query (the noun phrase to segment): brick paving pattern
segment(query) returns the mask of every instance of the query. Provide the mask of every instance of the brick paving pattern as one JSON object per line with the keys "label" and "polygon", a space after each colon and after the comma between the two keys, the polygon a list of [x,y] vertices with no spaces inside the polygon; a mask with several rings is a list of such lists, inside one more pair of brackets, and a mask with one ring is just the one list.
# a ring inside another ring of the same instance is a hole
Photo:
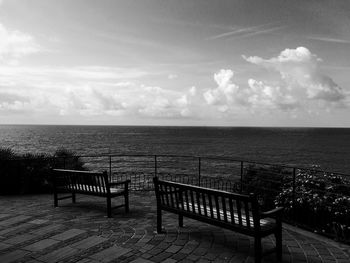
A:
{"label": "brick paving pattern", "polygon": [[[249,237],[233,232],[185,218],[183,228],[177,227],[177,215],[164,213],[163,225],[166,233],[156,234],[156,212],[154,193],[145,193],[132,193],[130,200],[130,213],[125,214],[123,209],[113,209],[113,218],[106,218],[106,201],[102,198],[77,195],[77,204],[72,204],[69,199],[60,202],[60,207],[54,209],[52,196],[48,195],[22,196],[0,196],[0,263],[21,262],[38,263],[49,262],[76,262],[81,263],[114,262],[150,263],[159,262],[169,263],[182,262],[254,262],[253,251],[253,239]],[[350,263],[349,247],[339,243],[293,227],[285,225],[283,231],[283,262],[310,262],[327,262]],[[264,239],[263,244],[264,248],[274,247],[274,237]],[[276,262],[275,254],[264,258],[263,262]]]}

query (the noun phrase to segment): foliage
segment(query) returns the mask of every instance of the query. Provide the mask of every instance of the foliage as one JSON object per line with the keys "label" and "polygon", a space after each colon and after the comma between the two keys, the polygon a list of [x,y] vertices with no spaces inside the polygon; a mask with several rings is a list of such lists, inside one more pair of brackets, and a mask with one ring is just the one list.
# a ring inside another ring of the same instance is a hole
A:
{"label": "foliage", "polygon": [[5,160],[12,159],[16,156],[15,155],[11,148],[0,148],[0,160]]}
{"label": "foliage", "polygon": [[58,148],[54,154],[55,164],[54,166],[58,168],[71,169],[80,170],[84,170],[84,164],[79,157],[80,156],[77,156],[75,152],[64,148]]}
{"label": "foliage", "polygon": [[[47,192],[51,191],[51,182],[50,184],[51,169],[55,167],[58,168],[83,169],[83,164],[75,153],[61,148],[53,155],[35,154],[30,153],[24,154],[16,154],[9,148],[0,149],[0,178],[1,182],[0,187],[0,194],[16,194],[39,193]],[[66,168],[63,164],[62,157],[68,160]]]}
{"label": "foliage", "polygon": [[346,242],[350,242],[350,178],[345,176],[330,173],[320,172],[316,166],[311,169],[296,169],[295,180],[293,184],[293,170],[269,165],[250,165],[245,168],[245,173],[242,181],[243,191],[246,193],[256,193],[260,199],[260,203],[264,210],[272,208],[276,206],[282,206],[286,209],[284,214],[286,220],[315,231],[321,232],[330,236],[334,236],[339,240]]}
{"label": "foliage", "polygon": [[246,193],[253,193],[257,195],[262,206],[264,210],[273,209],[275,206],[274,200],[281,190],[288,171],[281,167],[269,165],[261,165],[253,164],[255,165],[250,165],[245,168],[245,173],[243,177],[242,183],[243,191]]}
{"label": "foliage", "polygon": [[340,239],[350,241],[350,180],[344,176],[337,175],[329,173],[322,173],[314,169],[309,170],[299,170],[296,176],[296,180],[294,185],[295,189],[292,184],[287,184],[283,186],[282,190],[275,200],[276,205],[285,207],[286,216],[300,224],[310,227],[320,232],[335,234]]}

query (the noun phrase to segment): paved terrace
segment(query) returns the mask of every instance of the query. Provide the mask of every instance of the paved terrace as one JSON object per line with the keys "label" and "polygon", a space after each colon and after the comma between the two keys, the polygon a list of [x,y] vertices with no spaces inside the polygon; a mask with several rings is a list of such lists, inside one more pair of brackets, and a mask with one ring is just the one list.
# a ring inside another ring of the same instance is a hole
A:
{"label": "paved terrace", "polygon": [[[21,196],[0,197],[0,262],[27,262],[31,263],[44,262],[75,262],[84,263],[107,262],[164,262],[168,263],[177,262],[254,262],[253,253],[253,239],[246,236],[185,218],[184,222],[185,228],[177,228],[177,216],[165,212],[164,219],[165,234],[155,234],[156,216],[155,198],[152,193],[132,193],[130,200],[130,214],[125,214],[123,209],[113,210],[113,218],[107,218],[105,202],[103,198],[78,195],[76,204],[72,204],[70,199],[61,201],[61,207],[53,208],[53,198],[49,195]],[[283,262],[350,262],[349,247],[307,232],[288,226],[284,226],[283,233]],[[266,238],[262,244],[266,247],[272,247],[274,238]],[[275,255],[272,254],[262,262],[275,262]]]}

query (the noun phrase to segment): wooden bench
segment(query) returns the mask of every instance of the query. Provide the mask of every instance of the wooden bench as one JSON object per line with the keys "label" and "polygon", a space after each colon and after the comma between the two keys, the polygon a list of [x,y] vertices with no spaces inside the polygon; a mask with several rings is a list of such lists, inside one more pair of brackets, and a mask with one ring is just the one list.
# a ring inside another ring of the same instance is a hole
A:
{"label": "wooden bench", "polygon": [[[102,172],[100,173],[85,171],[58,169],[53,169],[53,179],[54,206],[58,207],[58,200],[64,200],[62,199],[72,198],[72,202],[76,203],[76,194],[81,194],[104,197],[107,202],[107,216],[112,217],[112,203],[111,198],[119,196],[124,196],[124,204],[116,206],[113,208],[121,207],[125,207],[125,212],[129,212],[129,192],[128,187],[130,180],[119,182],[109,182],[107,172]],[[65,195],[59,197],[59,193],[70,193],[70,195]]]}
{"label": "wooden bench", "polygon": [[[153,178],[157,204],[157,231],[159,234],[162,230],[162,210],[173,213],[178,214],[179,227],[183,227],[183,216],[217,226],[231,230],[254,237],[255,255],[255,262],[260,262],[263,255],[276,251],[278,261],[282,258],[282,223],[281,219],[283,208],[279,208],[266,212],[260,212],[259,205],[256,196],[252,194],[245,195],[188,185],[184,184],[161,180],[156,177]],[[263,253],[261,241],[262,238],[271,234],[275,234],[276,243],[276,247]]]}

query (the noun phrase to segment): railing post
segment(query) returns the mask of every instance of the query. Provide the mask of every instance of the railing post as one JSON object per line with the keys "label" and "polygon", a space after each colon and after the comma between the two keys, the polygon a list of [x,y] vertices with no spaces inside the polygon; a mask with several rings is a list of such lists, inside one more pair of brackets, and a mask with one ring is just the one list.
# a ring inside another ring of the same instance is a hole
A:
{"label": "railing post", "polygon": [[154,172],[156,178],[157,176],[157,155],[154,155]]}
{"label": "railing post", "polygon": [[63,169],[66,169],[66,158],[64,155],[63,160]]}
{"label": "railing post", "polygon": [[201,157],[198,157],[198,186],[201,186]]}
{"label": "railing post", "polygon": [[111,183],[112,179],[112,157],[113,156],[109,155],[109,180]]}
{"label": "railing post", "polygon": [[292,189],[292,199],[293,209],[292,211],[294,224],[296,224],[296,213],[295,209],[296,201],[296,169],[294,166],[293,170],[293,174]]}
{"label": "railing post", "polygon": [[243,172],[244,164],[242,160],[240,163],[241,167],[240,176],[240,191],[242,194],[243,188]]}

